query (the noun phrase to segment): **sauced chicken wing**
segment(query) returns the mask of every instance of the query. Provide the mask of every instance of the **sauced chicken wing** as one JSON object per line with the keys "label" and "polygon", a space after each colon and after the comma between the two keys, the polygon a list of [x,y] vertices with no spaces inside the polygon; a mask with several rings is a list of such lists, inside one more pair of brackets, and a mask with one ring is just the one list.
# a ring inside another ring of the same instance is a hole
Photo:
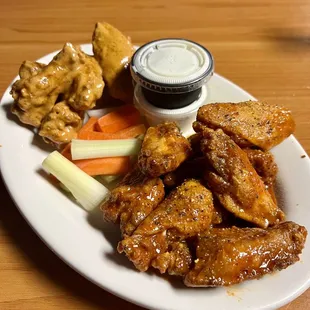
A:
{"label": "sauced chicken wing", "polygon": [[131,237],[126,238],[119,243],[118,248],[119,253],[124,252],[128,257],[140,271],[146,271],[157,256],[168,251],[169,242],[183,240],[209,229],[212,219],[214,210],[212,196],[211,192],[202,185],[197,180],[187,180],[180,186],[173,190],[157,208],[151,212],[147,218],[138,226]]}
{"label": "sauced chicken wing", "polygon": [[61,101],[63,102],[56,103],[52,109],[52,110],[43,120],[38,134],[49,141],[55,141],[58,143],[68,143],[73,139],[77,137],[77,134],[83,123],[81,116],[83,115],[83,112],[76,112],[70,107],[66,101]]}
{"label": "sauced chicken wing", "polygon": [[213,228],[204,236],[198,237],[198,245],[196,251],[197,257],[194,268],[187,274],[184,281],[187,286],[202,286],[206,287],[223,286],[239,283],[245,280],[259,278],[265,274],[286,268],[299,260],[298,256],[301,252],[304,246],[307,234],[306,228],[292,222],[285,222],[271,228],[266,229],[254,228]]}
{"label": "sauced chicken wing", "polygon": [[[29,62],[24,62],[20,69],[20,78],[22,79],[16,81],[12,86],[11,94],[14,100],[11,110],[13,114],[17,115],[21,122],[31,125],[35,127],[39,127],[43,118],[50,112],[53,106],[57,99],[57,94],[54,95],[51,93],[47,96],[38,95],[39,92],[43,92],[38,89],[33,81],[37,80],[37,75],[41,72],[43,68],[35,63]],[[41,88],[43,88],[42,82],[40,84]]]}
{"label": "sauced chicken wing", "polygon": [[121,230],[123,235],[131,235],[136,228],[164,198],[165,193],[163,184],[161,179],[148,177],[141,173],[140,168],[136,167],[131,172],[127,174],[123,180],[116,188],[112,190],[111,195],[107,201],[101,206],[105,220],[113,222],[117,222],[119,219]]}
{"label": "sauced chicken wing", "polygon": [[278,169],[273,156],[270,152],[264,152],[260,150],[254,149],[246,148],[242,150],[247,154],[250,162],[266,186],[272,186],[274,183],[277,175]]}
{"label": "sauced chicken wing", "polygon": [[93,49],[95,57],[98,61],[102,69],[103,77],[109,88],[109,92],[112,97],[119,99],[125,102],[132,103],[133,93],[133,88],[129,65],[131,58],[134,52],[134,48],[129,38],[124,35],[120,31],[109,24],[104,22],[105,23],[97,23],[93,35]]}
{"label": "sauced chicken wing", "polygon": [[168,247],[168,251],[157,256],[155,258],[152,262],[152,267],[159,270],[161,274],[168,272],[168,274],[178,276],[185,276],[189,272],[192,262],[192,257],[189,249],[186,242],[182,241],[180,242],[171,242]]}
{"label": "sauced chicken wing", "polygon": [[177,125],[173,122],[166,122],[153,127],[148,128],[144,138],[140,154],[139,155],[138,163],[142,171],[146,174],[154,177],[162,175],[174,170],[191,155],[191,148],[187,139],[183,137]]}
{"label": "sauced chicken wing", "polygon": [[211,190],[217,197],[221,203],[226,209],[242,219],[246,220],[264,228],[268,227],[269,224],[273,225],[284,219],[284,213],[279,209],[266,189],[264,184],[252,166],[245,152],[240,149],[237,144],[219,129],[215,131],[206,128],[203,132],[203,137],[201,141],[201,148],[209,163],[213,167],[213,171],[206,170],[205,177]]}
{"label": "sauced chicken wing", "polygon": [[94,58],[83,53],[79,48],[67,43],[59,54],[58,53],[49,64],[44,66],[37,63],[25,62],[20,69],[20,79],[13,84],[11,92],[15,102],[12,108],[12,112],[17,115],[22,122],[29,124],[35,127],[40,127],[42,121],[52,109],[59,95],[63,95],[63,99],[74,109],[78,111],[90,109],[95,105],[97,99],[101,97],[104,84],[101,76],[102,74],[100,67]]}
{"label": "sauced chicken wing", "polygon": [[[26,79],[31,77],[37,74],[42,71],[42,69],[47,65],[37,62],[27,61],[27,60],[23,62],[19,70],[19,74],[21,79]],[[21,80],[18,80],[18,82],[21,82]]]}
{"label": "sauced chicken wing", "polygon": [[75,59],[75,63],[72,67],[73,73],[72,83],[70,88],[69,88],[68,92],[64,92],[64,98],[68,103],[71,107],[78,111],[85,111],[91,109],[96,106],[96,102],[102,95],[104,86],[104,82],[101,75],[102,71],[99,65],[94,57],[87,55],[77,48],[78,59]]}
{"label": "sauced chicken wing", "polygon": [[[200,108],[197,114],[197,121],[213,129],[221,129],[235,141],[240,147],[247,147],[256,146],[264,150],[268,150],[280,143],[291,134],[292,134],[295,128],[295,123],[290,112],[282,107],[269,105],[265,103],[253,101],[248,101],[239,103],[218,103],[206,105]],[[199,131],[201,127],[194,123],[194,129]]]}
{"label": "sauced chicken wing", "polygon": [[[246,153],[252,165],[267,187],[271,187],[275,181],[278,170],[277,166],[275,162],[274,157],[270,152],[266,151],[262,151],[258,149],[248,148],[241,149]],[[174,180],[181,179],[183,165],[184,167],[184,175],[186,174],[185,170],[189,170],[188,173],[191,173],[192,170],[186,169],[187,165],[187,161],[179,167],[176,171],[169,173],[165,176],[164,181],[165,185],[169,186],[173,186]],[[200,145],[202,134],[196,133],[188,138],[190,142],[195,158],[195,159],[191,161],[195,161],[202,156]],[[203,131],[206,126],[200,125],[197,122],[196,125],[199,131]],[[203,164],[201,161],[201,165],[200,169],[203,168]],[[195,169],[193,168],[194,171],[200,168]]]}

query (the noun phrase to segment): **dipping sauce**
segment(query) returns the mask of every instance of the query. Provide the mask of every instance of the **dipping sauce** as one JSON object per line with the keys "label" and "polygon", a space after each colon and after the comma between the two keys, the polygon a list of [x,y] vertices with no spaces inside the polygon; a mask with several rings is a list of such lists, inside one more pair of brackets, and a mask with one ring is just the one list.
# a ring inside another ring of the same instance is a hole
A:
{"label": "dipping sauce", "polygon": [[150,125],[154,125],[165,120],[173,120],[177,122],[181,128],[194,119],[197,111],[200,106],[206,103],[207,95],[207,89],[206,84],[213,74],[214,68],[214,64],[212,55],[206,48],[194,42],[183,39],[163,39],[155,41],[149,42],[138,49],[132,57],[131,66],[131,72],[135,85],[134,101],[136,106],[145,116]]}

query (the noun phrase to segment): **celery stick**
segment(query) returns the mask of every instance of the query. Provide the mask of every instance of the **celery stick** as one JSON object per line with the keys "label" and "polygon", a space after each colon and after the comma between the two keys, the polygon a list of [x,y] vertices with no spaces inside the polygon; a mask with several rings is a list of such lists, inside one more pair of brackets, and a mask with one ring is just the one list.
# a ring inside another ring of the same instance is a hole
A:
{"label": "celery stick", "polygon": [[58,152],[54,151],[43,161],[42,165],[45,170],[55,176],[72,194],[85,210],[90,211],[99,206],[103,201],[109,197],[109,191],[106,187],[84,172]]}
{"label": "celery stick", "polygon": [[129,156],[138,154],[141,148],[142,142],[140,139],[130,139],[108,140],[81,140],[73,139],[71,143],[71,151],[73,160],[85,159],[96,158],[108,157]]}

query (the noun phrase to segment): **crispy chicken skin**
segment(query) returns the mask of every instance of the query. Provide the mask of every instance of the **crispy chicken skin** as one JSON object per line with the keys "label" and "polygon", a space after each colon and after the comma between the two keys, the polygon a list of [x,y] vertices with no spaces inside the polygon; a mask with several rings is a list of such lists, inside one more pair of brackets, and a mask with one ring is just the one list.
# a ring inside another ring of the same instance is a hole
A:
{"label": "crispy chicken skin", "polygon": [[119,243],[118,250],[121,254],[123,251],[134,264],[137,269],[141,271],[146,271],[157,256],[168,251],[168,246],[170,242],[184,240],[197,234],[208,230],[212,221],[214,209],[212,196],[211,192],[202,185],[196,180],[187,180],[180,186],[173,190],[157,208],[151,212],[147,218],[138,226],[131,237],[126,238]]}
{"label": "crispy chicken skin", "polygon": [[110,96],[128,103],[132,103],[133,93],[133,88],[129,65],[132,56],[135,50],[129,38],[127,37],[111,25],[105,22],[101,23],[100,22],[96,24],[92,41],[94,54],[102,69],[104,81],[108,84]]}
{"label": "crispy chicken skin", "polygon": [[[83,53],[79,48],[67,43],[48,65],[44,65],[31,62],[24,62],[20,69],[20,75],[21,79],[15,82],[12,87],[11,93],[15,101],[12,108],[12,112],[17,115],[22,122],[36,127],[40,127],[43,120],[51,112],[54,114],[48,117],[50,125],[55,115],[55,111],[52,110],[60,95],[67,104],[61,104],[56,110],[64,109],[59,113],[60,117],[67,113],[67,105],[69,105],[77,115],[80,115],[79,111],[83,111],[94,107],[97,99],[101,97],[104,85],[102,78],[102,72],[100,67],[94,58]],[[56,135],[50,132],[44,136],[53,137],[53,142],[58,143],[63,142],[63,131]],[[59,125],[54,123],[50,128],[53,129]],[[45,124],[44,133],[50,127]],[[71,116],[66,125],[70,125],[72,118]]]}
{"label": "crispy chicken skin", "polygon": [[192,257],[189,249],[186,242],[172,242],[171,243],[167,252],[158,255],[152,262],[152,267],[159,270],[162,274],[167,272],[168,274],[176,276],[185,276],[189,272],[192,262]]}
{"label": "crispy chicken skin", "polygon": [[83,115],[83,112],[76,112],[70,107],[66,101],[61,101],[63,102],[56,103],[52,109],[52,110],[43,120],[38,134],[49,141],[57,141],[57,143],[68,143],[73,139],[77,137],[77,134],[83,123],[81,116]]}
{"label": "crispy chicken skin", "polygon": [[150,178],[141,173],[140,168],[136,167],[128,173],[119,185],[113,189],[109,198],[101,207],[105,220],[115,222],[120,221],[121,231],[123,235],[131,235],[136,228],[164,198],[165,192],[163,183],[160,178]]}
{"label": "crispy chicken skin", "polygon": [[[271,152],[261,150],[253,148],[243,148],[242,150],[246,153],[252,165],[265,184],[266,186],[270,187],[274,184],[278,170],[278,168],[275,162],[274,157]],[[200,148],[201,134],[197,133],[187,138],[190,142],[194,155],[194,158],[189,160],[185,162],[176,170],[172,172],[165,175],[164,182],[168,187],[176,186],[178,180],[186,179],[186,175],[188,172],[189,177],[197,175],[198,171],[203,169],[203,163],[198,164],[197,160],[201,161],[202,152]],[[204,130],[205,126],[201,126],[200,131]]]}
{"label": "crispy chicken skin", "polygon": [[264,183],[268,187],[273,185],[276,179],[278,168],[275,162],[274,157],[270,152],[264,152],[260,150],[254,149],[246,148],[242,150],[245,152],[248,157],[250,162]]}
{"label": "crispy chicken skin", "polygon": [[263,228],[276,224],[284,219],[284,213],[277,207],[262,181],[251,164],[247,156],[233,140],[220,129],[215,131],[211,129],[205,129],[203,132],[203,137],[201,141],[201,148],[211,166],[213,167],[213,171],[206,170],[205,177],[211,190],[217,197],[220,202],[226,209],[242,219],[253,223]]}
{"label": "crispy chicken skin", "polygon": [[188,140],[182,136],[180,130],[174,122],[166,122],[150,128],[146,132],[138,159],[138,163],[143,173],[155,177],[165,174],[178,168],[182,162],[184,162],[191,154],[191,147]]}
{"label": "crispy chicken skin", "polygon": [[[270,105],[266,103],[254,101],[247,101],[238,103],[217,103],[205,105],[200,108],[197,114],[197,121],[206,126],[213,129],[222,129],[228,135],[241,147],[247,147],[256,146],[264,150],[268,150],[280,143],[291,134],[295,131],[295,123],[290,112],[282,107]],[[195,131],[198,131],[202,128],[195,122],[194,127]]]}
{"label": "crispy chicken skin", "polygon": [[118,243],[117,251],[120,253],[125,253],[127,257],[134,265],[136,269],[143,272],[148,270],[151,265],[152,261],[159,255],[167,252],[169,242],[166,235],[165,231],[159,233],[151,235],[134,234],[130,237],[126,237]]}
{"label": "crispy chicken skin", "polygon": [[227,228],[213,228],[206,235],[198,237],[198,245],[196,249],[197,260],[193,269],[185,276],[184,282],[187,286],[200,287],[205,287],[226,286],[242,282],[246,280],[259,278],[265,274],[278,270],[284,269],[299,260],[299,256],[304,246],[307,234],[306,228],[292,222],[286,222],[267,229],[253,228],[239,228],[235,227]]}
{"label": "crispy chicken skin", "polygon": [[162,231],[169,230],[169,232],[181,237],[183,240],[209,228],[214,211],[212,193],[198,181],[193,179],[184,181],[184,183],[171,192],[168,196],[137,228],[135,234],[149,235],[157,233]]}

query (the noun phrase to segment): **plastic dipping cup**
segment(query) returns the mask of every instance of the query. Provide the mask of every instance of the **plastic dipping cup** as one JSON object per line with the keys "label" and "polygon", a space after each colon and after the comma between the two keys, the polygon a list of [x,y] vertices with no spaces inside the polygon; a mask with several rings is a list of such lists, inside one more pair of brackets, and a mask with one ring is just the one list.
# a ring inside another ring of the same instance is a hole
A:
{"label": "plastic dipping cup", "polygon": [[207,89],[206,84],[213,74],[214,68],[213,58],[210,52],[202,46],[194,42],[182,39],[163,39],[147,43],[139,48],[133,56],[131,63],[131,72],[135,86],[134,102],[137,108],[143,113],[150,125],[155,125],[163,121],[176,121],[183,131],[186,131],[191,125],[196,116],[197,110],[201,105],[206,104],[207,96]]}
{"label": "plastic dipping cup", "polygon": [[176,122],[186,136],[192,127],[192,123],[194,122],[196,118],[197,112],[200,106],[206,103],[207,97],[207,89],[206,85],[202,86],[199,98],[192,103],[184,107],[177,109],[166,109],[154,106],[144,97],[141,86],[137,85],[134,92],[134,104],[145,118],[149,125],[152,126],[156,125],[164,121],[172,121]]}

